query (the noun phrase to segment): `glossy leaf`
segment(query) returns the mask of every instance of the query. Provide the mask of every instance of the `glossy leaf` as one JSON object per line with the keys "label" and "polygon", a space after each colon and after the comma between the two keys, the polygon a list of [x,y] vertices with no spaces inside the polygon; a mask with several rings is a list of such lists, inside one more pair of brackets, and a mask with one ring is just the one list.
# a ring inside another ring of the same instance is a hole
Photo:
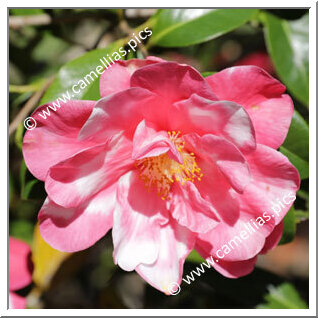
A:
{"label": "glossy leaf", "polygon": [[255,17],[258,11],[257,9],[173,9],[167,9],[159,12],[156,23],[153,28],[153,34],[150,39],[149,45],[156,45],[166,47],[180,47],[187,46],[204,42],[211,40],[233,30],[238,27],[244,24]]}
{"label": "glossy leaf", "polygon": [[[93,100],[97,100],[100,98],[99,89],[99,80],[100,74],[95,70],[98,65],[104,66],[100,60],[104,57],[111,63],[107,54],[110,56],[123,44],[122,41],[117,41],[107,48],[105,49],[99,49],[93,50],[65,64],[59,71],[56,78],[52,84],[41,99],[40,104],[44,104],[55,100],[60,97],[68,91],[70,95],[71,99]],[[82,80],[91,72],[91,78],[87,77],[89,84],[85,80],[83,86],[82,84],[83,89],[80,89],[79,84],[75,89],[81,91],[75,94],[72,90],[72,86]],[[92,72],[93,70],[97,76],[97,78]],[[85,83],[87,86],[84,88]]]}
{"label": "glossy leaf", "polygon": [[262,18],[265,25],[265,36],[266,44],[277,73],[286,86],[297,99],[308,106],[309,94],[309,61],[309,32],[309,18],[308,14],[304,15],[301,19],[294,21],[289,21],[281,19],[269,13],[263,13]]}
{"label": "glossy leaf", "polygon": [[302,299],[297,291],[294,286],[289,283],[284,283],[277,287],[269,286],[269,293],[265,297],[266,303],[257,306],[258,309],[307,309],[308,305]]}
{"label": "glossy leaf", "polygon": [[291,208],[286,215],[283,220],[284,224],[283,234],[281,239],[279,243],[280,245],[288,243],[292,241],[293,240],[296,233],[296,220],[294,207],[292,206]]}

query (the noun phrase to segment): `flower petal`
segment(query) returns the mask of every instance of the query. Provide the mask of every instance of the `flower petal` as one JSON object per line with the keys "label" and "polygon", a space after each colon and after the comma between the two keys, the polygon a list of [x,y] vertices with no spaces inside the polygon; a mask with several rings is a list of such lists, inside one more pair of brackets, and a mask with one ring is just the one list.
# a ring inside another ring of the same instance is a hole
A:
{"label": "flower petal", "polygon": [[145,117],[142,112],[149,108],[158,108],[159,102],[158,97],[145,89],[139,88],[132,88],[113,94],[99,100],[96,104],[91,115],[83,127],[79,134],[79,140],[89,140],[98,138],[99,142],[104,142],[119,132],[123,131],[132,138],[134,132],[137,126]]}
{"label": "flower petal", "polygon": [[173,217],[177,220],[180,225],[184,226],[193,232],[198,232],[204,233],[210,231],[220,222],[211,203],[203,199],[193,183],[187,182],[183,186],[176,182],[173,187],[172,196],[170,202],[170,210]]}
{"label": "flower petal", "polygon": [[61,105],[61,108],[56,111],[50,110],[50,117],[43,119],[40,115],[43,110],[47,111],[48,104],[39,107],[32,115],[38,123],[35,129],[27,131],[24,137],[23,144],[23,154],[27,167],[35,177],[43,181],[50,167],[84,149],[96,145],[93,140],[89,142],[85,141],[78,141],[77,136],[81,128],[89,117],[96,101],[77,101],[73,100]]}
{"label": "flower petal", "polygon": [[211,101],[194,94],[189,99],[175,103],[171,117],[174,122],[175,130],[180,130],[183,134],[196,132],[201,135],[204,134],[211,134],[223,137],[232,142],[242,151],[248,153],[256,148],[254,128],[249,116],[242,106],[230,101]]}
{"label": "flower petal", "polygon": [[148,65],[164,61],[164,60],[154,57],[149,56],[145,59],[132,59],[125,61],[119,61],[112,65],[107,69],[105,69],[100,78],[100,90],[101,98],[111,94],[130,88],[130,79],[132,74],[138,69],[147,65]]}
{"label": "flower petal", "polygon": [[177,282],[180,286],[183,272],[183,265],[186,258],[193,248],[195,240],[195,236],[190,231],[174,222],[170,221],[169,223],[161,228],[159,234],[159,252],[158,257],[155,263],[147,265],[143,264],[137,265],[136,272],[151,285],[161,291],[162,291],[169,296],[174,289]]}
{"label": "flower petal", "polygon": [[139,160],[148,157],[152,157],[161,155],[167,153],[171,159],[175,160],[181,164],[183,163],[182,158],[179,152],[176,147],[169,138],[167,132],[161,131],[156,131],[153,124],[144,120],[139,123],[136,129],[133,139],[133,147],[132,158],[135,160]]}
{"label": "flower petal", "polygon": [[120,134],[106,143],[96,146],[79,153],[68,159],[50,168],[48,175],[45,182],[45,189],[51,199],[56,203],[64,207],[75,207],[83,203],[92,196],[101,190],[117,181],[119,177],[128,171],[133,167],[133,162],[131,158],[132,144],[128,139],[121,135]]}
{"label": "flower petal", "polygon": [[279,224],[289,210],[296,198],[296,193],[300,185],[300,178],[297,170],[283,154],[269,147],[258,144],[255,152],[246,156],[252,176],[252,180],[248,186],[245,189],[243,194],[239,196],[240,204],[241,208],[251,214],[257,215],[265,211],[275,219],[275,225]]}
{"label": "flower petal", "polygon": [[293,113],[293,104],[288,95],[282,95],[285,91],[285,86],[271,76],[261,68],[254,66],[241,66],[237,67],[231,67],[206,78],[213,91],[219,99],[233,101],[243,106],[247,111],[251,117],[255,130],[257,143],[261,143],[276,149],[282,144],[287,134]]}
{"label": "flower petal", "polygon": [[[243,211],[240,211],[240,217],[234,225],[229,225],[225,223],[221,223],[211,231],[207,233],[199,234],[198,239],[196,244],[197,248],[207,254],[222,260],[230,262],[247,260],[257,255],[262,249],[265,243],[266,238],[270,235],[274,228],[274,219],[270,218],[267,222],[265,218],[261,218],[264,220],[257,219],[256,216],[251,215]],[[262,216],[260,212],[260,217]]]}
{"label": "flower petal", "polygon": [[9,237],[9,290],[17,290],[23,288],[31,283],[32,279],[32,265],[30,257],[31,251],[29,245],[22,241],[13,237]]}
{"label": "flower petal", "polygon": [[272,233],[266,238],[266,241],[264,246],[260,253],[260,254],[264,254],[273,249],[277,246],[282,236],[284,225],[282,220],[274,229]]}
{"label": "flower petal", "polygon": [[17,293],[9,292],[9,309],[25,309],[26,307],[26,298],[16,294]]}
{"label": "flower petal", "polygon": [[155,262],[158,256],[159,246],[160,224],[168,222],[165,202],[160,199],[155,192],[148,192],[142,182],[138,177],[137,171],[132,171],[121,177],[118,183],[117,194],[117,204],[114,214],[113,229],[112,233],[113,237],[114,251],[114,262],[120,266],[123,270],[131,271],[135,269],[138,264],[151,264]]}
{"label": "flower petal", "polygon": [[40,231],[44,240],[55,249],[66,252],[74,252],[83,250],[95,244],[101,238],[112,228],[113,218],[113,211],[115,207],[116,199],[116,195],[117,183],[101,191],[95,196],[76,208],[65,208],[58,205],[48,198],[45,201],[39,213]]}
{"label": "flower petal", "polygon": [[162,62],[143,67],[134,72],[131,78],[131,87],[139,87],[144,88],[160,96],[165,100],[173,103],[180,100],[189,98],[194,93],[211,100],[216,100],[215,96],[212,92],[209,86],[199,72],[187,65],[183,65],[172,62]]}
{"label": "flower petal", "polygon": [[196,134],[189,134],[184,136],[184,139],[186,143],[186,147],[188,148],[202,158],[216,165],[227,179],[231,185],[237,192],[242,193],[251,180],[251,176],[247,162],[239,150],[231,143],[225,139],[211,134],[207,134],[201,137]]}

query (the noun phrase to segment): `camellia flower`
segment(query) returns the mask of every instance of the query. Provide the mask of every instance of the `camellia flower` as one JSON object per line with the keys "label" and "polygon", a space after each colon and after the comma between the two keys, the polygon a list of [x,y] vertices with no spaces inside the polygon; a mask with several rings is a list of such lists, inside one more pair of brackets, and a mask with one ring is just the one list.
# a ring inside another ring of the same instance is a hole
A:
{"label": "camellia flower", "polygon": [[23,288],[30,284],[32,280],[32,264],[30,258],[31,251],[28,245],[24,242],[15,238],[9,237],[9,309],[22,309],[26,308],[26,298],[22,297],[14,292],[15,291]]}
{"label": "camellia flower", "polygon": [[[272,202],[285,195],[294,195],[299,187],[299,174],[286,157],[276,150],[283,142],[287,134],[293,113],[293,103],[288,95],[284,95],[285,87],[260,68],[251,66],[229,68],[205,79],[192,67],[151,57],[143,60],[120,61],[102,74],[100,81],[100,91],[102,98],[98,101],[70,101],[48,119],[38,122],[37,128],[25,133],[23,151],[27,166],[37,178],[44,181],[48,196],[39,214],[40,230],[43,237],[53,248],[71,253],[91,246],[112,228],[114,250],[113,261],[126,271],[134,270],[155,288],[168,294],[171,283],[181,283],[184,260],[194,248],[204,257],[215,255],[215,251],[239,233],[250,219],[255,219],[265,211],[270,211]],[[215,264],[215,269],[227,277],[239,277],[252,271],[257,255],[277,245],[282,232],[282,220],[292,204],[291,200],[249,239]],[[43,110],[48,105],[42,105],[33,115]]]}

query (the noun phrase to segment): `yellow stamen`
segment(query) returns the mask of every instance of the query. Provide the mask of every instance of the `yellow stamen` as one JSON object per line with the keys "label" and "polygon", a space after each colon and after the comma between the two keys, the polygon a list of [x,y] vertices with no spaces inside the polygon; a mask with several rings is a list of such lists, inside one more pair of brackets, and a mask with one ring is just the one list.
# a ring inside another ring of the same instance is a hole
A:
{"label": "yellow stamen", "polygon": [[180,136],[180,131],[177,132],[169,130],[168,135],[170,139],[174,144],[178,150],[184,163],[182,164],[170,158],[167,153],[154,157],[150,157],[136,161],[136,166],[139,170],[140,179],[144,182],[147,189],[156,188],[158,196],[163,200],[167,199],[172,185],[175,181],[183,185],[188,181],[192,182],[196,180],[200,181],[203,175],[196,162],[194,153],[188,153],[185,149],[185,143]]}

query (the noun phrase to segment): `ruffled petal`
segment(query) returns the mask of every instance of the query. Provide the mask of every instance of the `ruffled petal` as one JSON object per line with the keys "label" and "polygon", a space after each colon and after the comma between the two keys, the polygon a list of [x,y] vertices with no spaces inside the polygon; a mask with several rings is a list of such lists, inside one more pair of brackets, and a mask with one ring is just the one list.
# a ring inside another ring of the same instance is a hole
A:
{"label": "ruffled petal", "polygon": [[251,120],[249,116],[242,106],[230,101],[211,101],[201,97],[194,93],[189,99],[175,103],[170,117],[173,121],[174,129],[179,130],[184,134],[188,133],[195,132],[201,135],[206,134],[211,134],[223,137],[230,141],[242,151],[247,153],[255,149],[256,145],[254,128]]}
{"label": "ruffled petal", "polygon": [[170,206],[170,210],[173,217],[177,220],[180,225],[184,226],[194,232],[200,233],[204,233],[209,231],[216,227],[219,222],[219,219],[214,208],[211,203],[203,199],[193,183],[187,182],[183,186],[176,182],[173,186],[173,190],[171,194]]}
{"label": "ruffled petal", "polygon": [[156,131],[154,125],[144,120],[137,126],[133,139],[133,148],[132,157],[134,160],[138,160],[150,157],[158,156],[167,153],[170,158],[182,164],[183,163],[182,158],[179,152],[176,147],[173,143],[169,138],[168,133],[164,131]]}
{"label": "ruffled petal", "polygon": [[159,250],[159,240],[161,229],[159,225],[168,222],[165,202],[160,199],[155,192],[148,192],[142,182],[138,177],[137,171],[132,171],[120,178],[117,191],[117,202],[114,214],[113,228],[112,233],[113,237],[114,251],[113,255],[115,264],[118,264],[123,270],[131,271],[135,269],[138,264],[151,264],[155,262],[158,256]]}
{"label": "ruffled petal", "polygon": [[288,95],[282,95],[285,91],[285,86],[262,69],[255,66],[240,66],[229,68],[208,77],[206,79],[213,91],[219,99],[233,101],[243,106],[247,111],[251,117],[255,130],[257,143],[261,143],[276,149],[281,145],[286,137],[290,124],[293,113],[293,105],[292,101]]}
{"label": "ruffled petal", "polygon": [[131,88],[129,89],[113,94],[103,98],[96,103],[91,115],[83,127],[79,134],[79,140],[86,140],[97,139],[101,142],[104,142],[119,132],[124,131],[126,135],[132,137],[137,126],[145,117],[144,112],[153,113],[160,104],[158,97],[152,93],[142,88]]}
{"label": "ruffled petal", "polygon": [[190,66],[178,64],[174,62],[161,62],[163,63],[158,63],[141,68],[134,72],[131,78],[131,87],[139,87],[144,88],[160,96],[165,100],[171,103],[189,98],[193,93],[211,100],[216,100],[215,96],[212,92],[209,86],[199,72]]}
{"label": "ruffled petal", "polygon": [[267,219],[260,214],[261,219],[247,213],[241,210],[240,212],[240,216],[236,223],[232,226],[225,223],[221,223],[210,232],[198,235],[198,239],[196,245],[199,250],[204,251],[204,254],[211,255],[217,259],[220,259],[229,262],[241,261],[250,259],[257,255],[262,249],[268,236],[270,235],[274,228],[275,224],[273,218]]}
{"label": "ruffled petal", "polygon": [[30,257],[31,251],[29,245],[22,241],[13,237],[9,237],[9,290],[17,290],[23,288],[31,283],[32,279],[32,265]]}
{"label": "ruffled petal", "polygon": [[246,156],[252,176],[252,180],[248,186],[245,189],[243,194],[239,196],[240,204],[241,208],[251,214],[258,215],[265,211],[273,218],[275,219],[275,225],[279,224],[289,210],[296,198],[296,193],[300,185],[300,178],[297,170],[283,154],[269,147],[258,144],[255,152]]}
{"label": "ruffled petal", "polygon": [[[242,193],[251,180],[251,177],[248,164],[247,162],[239,150],[231,143],[224,138],[209,134],[205,135],[201,137],[196,134],[188,134],[183,137],[186,143],[186,147],[190,149],[190,151],[194,152],[204,160],[211,162],[211,164],[215,164],[227,179],[231,185],[237,192]],[[207,174],[205,178],[210,177]]]}
{"label": "ruffled petal", "polygon": [[36,128],[32,130],[28,130],[25,134],[23,142],[23,154],[27,167],[35,177],[43,181],[50,167],[82,150],[90,147],[96,144],[93,139],[90,142],[77,140],[78,133],[91,114],[95,101],[78,101],[74,100],[61,104],[61,108],[56,111],[50,110],[50,117],[43,119],[40,115],[44,109],[47,113],[48,104],[39,107],[32,115],[37,122]]}
{"label": "ruffled petal", "polygon": [[66,252],[74,252],[83,250],[95,244],[101,238],[112,228],[113,218],[113,213],[116,201],[116,195],[117,183],[103,190],[83,204],[76,208],[65,208],[58,205],[48,198],[45,201],[38,216],[41,235],[45,241],[55,249]]}
{"label": "ruffled petal", "polygon": [[167,225],[163,226],[160,230],[159,237],[159,253],[156,262],[148,265],[140,264],[136,269],[137,273],[152,286],[168,295],[175,289],[176,283],[180,285],[182,277],[184,261],[193,248],[195,242],[195,238],[194,234],[184,227],[178,225],[178,223],[170,221]]}
{"label": "ruffled petal", "polygon": [[132,59],[125,61],[119,61],[107,69],[105,69],[100,78],[100,93],[101,97],[105,97],[105,96],[130,88],[130,79],[132,74],[138,69],[145,66],[156,63],[165,61],[159,58],[150,56],[145,59]]}
{"label": "ruffled petal", "polygon": [[107,143],[96,146],[79,153],[68,159],[50,168],[48,175],[45,182],[45,189],[49,196],[55,203],[64,207],[76,207],[87,200],[102,189],[116,182],[119,178],[133,167],[133,160],[131,159],[132,143],[123,136],[119,135],[107,142]]}

